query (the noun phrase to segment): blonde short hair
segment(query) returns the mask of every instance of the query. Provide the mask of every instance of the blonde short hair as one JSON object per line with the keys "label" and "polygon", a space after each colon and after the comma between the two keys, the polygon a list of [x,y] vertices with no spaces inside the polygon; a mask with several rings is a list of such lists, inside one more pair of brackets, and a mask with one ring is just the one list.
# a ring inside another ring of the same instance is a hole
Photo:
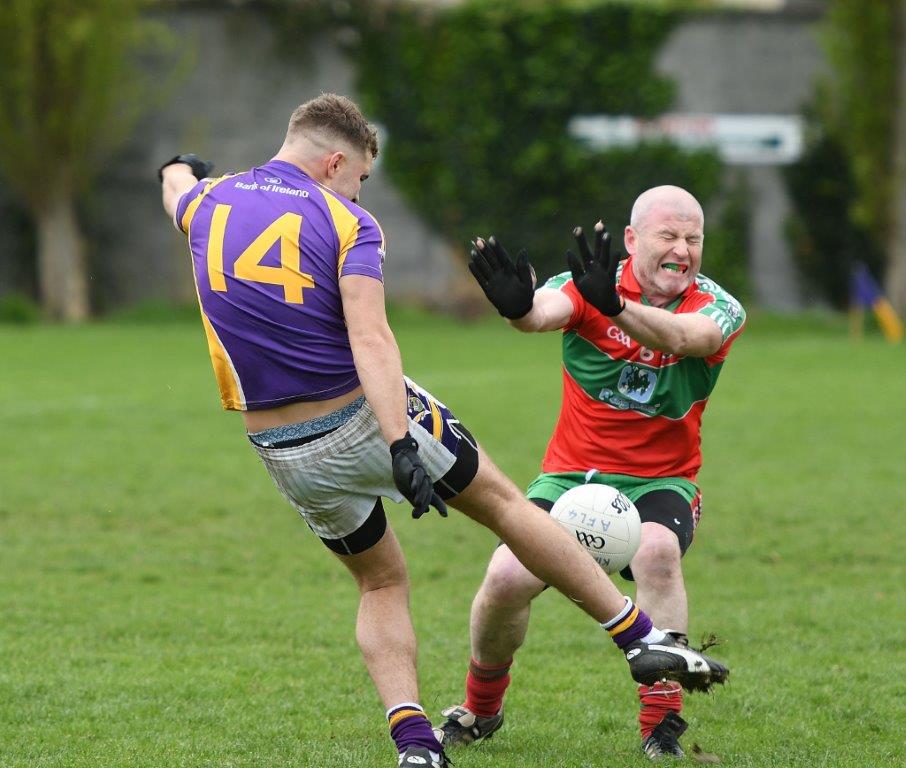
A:
{"label": "blonde short hair", "polygon": [[377,135],[374,126],[368,123],[357,105],[346,97],[331,93],[325,93],[295,108],[291,116],[286,137],[291,138],[298,135],[317,134],[345,142],[374,158],[378,153]]}

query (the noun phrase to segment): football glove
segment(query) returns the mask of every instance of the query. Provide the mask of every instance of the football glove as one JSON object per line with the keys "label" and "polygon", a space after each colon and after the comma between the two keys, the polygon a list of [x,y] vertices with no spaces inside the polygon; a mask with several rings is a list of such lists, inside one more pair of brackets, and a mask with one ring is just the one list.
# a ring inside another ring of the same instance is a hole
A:
{"label": "football glove", "polygon": [[510,319],[518,319],[524,316],[532,309],[534,292],[534,273],[525,250],[521,250],[514,264],[504,247],[492,236],[480,245],[478,240],[474,241],[469,266],[471,272],[489,300],[503,317]]}
{"label": "football glove", "polygon": [[158,173],[159,180],[163,183],[163,169],[171,165],[180,163],[189,165],[194,176],[199,180],[209,177],[214,167],[214,163],[201,160],[197,155],[189,153],[177,155],[160,166]]}
{"label": "football glove", "polygon": [[585,300],[605,315],[612,317],[621,313],[625,307],[625,301],[616,291],[616,273],[621,254],[610,255],[611,237],[600,220],[595,226],[595,252],[592,254],[582,228],[577,226],[573,231],[582,260],[569,251],[565,254],[576,287]]}
{"label": "football glove", "polygon": [[416,520],[426,513],[431,505],[435,507],[442,517],[447,517],[448,513],[445,502],[436,492],[426,469],[418,453],[418,442],[407,432],[405,436],[393,442],[389,448],[392,460],[393,479],[397,488],[413,506],[412,516]]}

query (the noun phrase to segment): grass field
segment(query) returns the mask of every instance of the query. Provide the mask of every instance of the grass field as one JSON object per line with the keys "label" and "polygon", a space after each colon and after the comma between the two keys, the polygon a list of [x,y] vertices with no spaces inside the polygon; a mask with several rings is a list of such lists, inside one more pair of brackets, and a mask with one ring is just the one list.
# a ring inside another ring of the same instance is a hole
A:
{"label": "grass field", "polygon": [[[151,766],[387,768],[396,764],[383,715],[352,640],[356,593],[350,580],[277,493],[242,436],[239,417],[220,413],[199,323],[170,325],[108,324],[78,328],[0,328],[0,763],[3,768]],[[711,695],[688,698],[686,748],[695,742],[730,766],[894,766],[906,762],[906,599],[904,593],[906,522],[906,350],[872,338],[855,346],[836,323],[754,320],[731,356],[705,419],[704,519],[686,564],[694,638],[713,631],[726,641],[716,654],[732,665],[732,683]],[[455,754],[456,768],[645,765],[635,730],[636,698],[623,661],[597,626],[555,593],[537,600],[529,640],[517,659],[505,730],[482,747]],[[466,326],[410,313],[397,313],[396,326],[408,373],[450,405],[520,485],[533,477],[556,414],[559,395],[558,335],[522,337],[495,320]],[[460,699],[468,652],[467,610],[494,543],[492,536],[457,514],[412,521],[401,506],[389,513],[410,559],[424,705],[433,714]]]}

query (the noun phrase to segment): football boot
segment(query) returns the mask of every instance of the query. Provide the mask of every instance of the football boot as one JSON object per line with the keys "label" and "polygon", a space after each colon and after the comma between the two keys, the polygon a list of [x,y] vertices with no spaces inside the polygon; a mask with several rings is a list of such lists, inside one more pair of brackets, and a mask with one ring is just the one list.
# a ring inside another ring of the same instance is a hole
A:
{"label": "football boot", "polygon": [[678,741],[683,732],[687,729],[688,725],[679,715],[673,712],[669,712],[662,721],[642,743],[642,749],[651,761],[658,761],[664,757],[682,758],[685,754]]}
{"label": "football boot", "polygon": [[639,640],[623,649],[630,668],[631,675],[636,682],[649,685],[661,680],[668,679],[676,681],[685,689],[691,692],[698,691],[708,691],[713,684],[723,684],[729,676],[728,668],[716,660],[682,644],[676,637],[668,634],[659,642],[649,643]]}
{"label": "football boot", "polygon": [[413,746],[399,754],[398,768],[448,768],[450,764],[443,751],[439,753],[430,750],[424,747],[417,747]]}
{"label": "football boot", "polygon": [[434,730],[435,736],[444,747],[467,745],[490,737],[503,725],[503,712],[502,708],[496,715],[489,717],[479,717],[463,706],[453,706],[442,711],[442,715],[447,718],[443,724]]}

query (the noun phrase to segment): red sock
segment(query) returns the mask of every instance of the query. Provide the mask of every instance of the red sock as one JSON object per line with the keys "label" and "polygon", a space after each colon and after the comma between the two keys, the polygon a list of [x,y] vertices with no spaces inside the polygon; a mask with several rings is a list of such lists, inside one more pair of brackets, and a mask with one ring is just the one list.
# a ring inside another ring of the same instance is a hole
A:
{"label": "red sock", "polygon": [[464,706],[474,714],[481,717],[492,717],[500,711],[505,693],[510,682],[509,670],[512,664],[512,659],[505,664],[496,666],[488,666],[471,659],[466,680],[466,698]]}
{"label": "red sock", "polygon": [[683,701],[682,689],[678,682],[671,681],[657,682],[651,686],[639,685],[638,690],[640,705],[639,721],[642,739],[645,740],[669,712],[681,713]]}

